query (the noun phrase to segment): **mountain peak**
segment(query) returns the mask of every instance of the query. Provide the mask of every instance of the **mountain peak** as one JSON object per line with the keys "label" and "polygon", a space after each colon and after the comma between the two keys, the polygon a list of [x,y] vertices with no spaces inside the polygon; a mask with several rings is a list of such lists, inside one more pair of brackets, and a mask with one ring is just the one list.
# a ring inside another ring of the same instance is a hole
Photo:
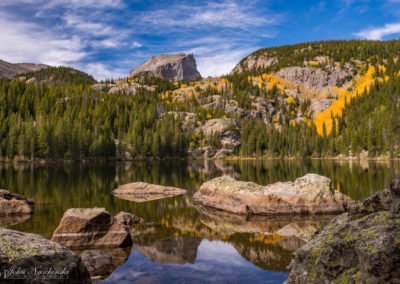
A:
{"label": "mountain peak", "polygon": [[178,53],[176,54],[159,54],[159,55],[150,57],[148,60],[137,67],[131,70],[128,77],[133,77],[140,74],[146,74],[157,77],[161,77],[173,81],[184,81],[189,80],[189,81],[201,78],[201,76],[197,69],[196,61],[193,54]]}

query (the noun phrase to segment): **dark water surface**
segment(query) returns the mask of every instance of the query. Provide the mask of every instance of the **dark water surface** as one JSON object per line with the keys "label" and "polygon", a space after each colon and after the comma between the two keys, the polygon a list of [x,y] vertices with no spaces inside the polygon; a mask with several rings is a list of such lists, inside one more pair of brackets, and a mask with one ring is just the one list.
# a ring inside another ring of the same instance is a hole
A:
{"label": "dark water surface", "polygon": [[[133,248],[115,251],[125,262],[106,278],[106,283],[244,283],[282,283],[287,277],[285,267],[289,264],[292,252],[305,243],[308,234],[329,221],[325,218],[303,218],[291,217],[247,220],[241,217],[197,208],[192,201],[192,196],[203,182],[222,175],[230,175],[240,180],[251,181],[264,185],[275,182],[293,180],[308,173],[317,173],[331,178],[335,188],[355,199],[360,199],[388,186],[393,178],[400,175],[400,166],[398,162],[357,162],[313,161],[237,161],[231,162],[213,161],[144,162],[91,165],[66,164],[43,166],[0,164],[0,187],[25,196],[35,200],[34,215],[27,221],[8,227],[17,230],[40,234],[50,239],[65,210],[74,207],[104,207],[114,215],[124,210],[155,224],[142,229],[135,235]],[[189,194],[160,200],[140,203],[117,199],[110,192],[119,185],[137,181],[186,188]]]}

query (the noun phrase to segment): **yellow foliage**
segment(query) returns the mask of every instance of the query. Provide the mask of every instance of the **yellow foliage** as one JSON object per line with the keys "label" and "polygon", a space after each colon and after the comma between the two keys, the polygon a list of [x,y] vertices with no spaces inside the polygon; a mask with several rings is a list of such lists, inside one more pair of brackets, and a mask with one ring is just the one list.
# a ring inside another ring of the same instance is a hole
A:
{"label": "yellow foliage", "polygon": [[296,125],[296,121],[294,120],[290,120],[290,124],[291,126],[295,126]]}
{"label": "yellow foliage", "polygon": [[319,65],[319,62],[317,61],[310,61],[309,64],[309,66],[314,67],[315,67]]}
{"label": "yellow foliage", "polygon": [[386,71],[386,67],[384,65],[380,65],[378,66],[379,68],[379,72],[381,72],[385,73]]}
{"label": "yellow foliage", "polygon": [[173,84],[174,86],[178,86],[179,82],[174,82]]}
{"label": "yellow foliage", "polygon": [[209,114],[207,114],[207,118],[210,119],[212,116]]}
{"label": "yellow foliage", "polygon": [[323,124],[325,123],[326,130],[326,134],[329,135],[332,129],[332,122],[333,124],[332,116],[334,117],[338,116],[340,117],[345,106],[346,101],[349,102],[351,97],[355,97],[361,94],[366,88],[368,92],[371,85],[374,81],[373,75],[376,73],[374,66],[370,66],[368,70],[365,75],[360,77],[356,83],[353,90],[350,93],[346,90],[340,89],[339,95],[339,99],[333,102],[331,106],[326,110],[324,112],[318,113],[314,121],[319,135],[323,136]]}
{"label": "yellow foliage", "polygon": [[186,88],[188,86],[186,84],[182,84],[181,87],[182,88]]}
{"label": "yellow foliage", "polygon": [[295,103],[295,99],[291,96],[288,96],[288,98],[286,100],[288,104],[294,104]]}

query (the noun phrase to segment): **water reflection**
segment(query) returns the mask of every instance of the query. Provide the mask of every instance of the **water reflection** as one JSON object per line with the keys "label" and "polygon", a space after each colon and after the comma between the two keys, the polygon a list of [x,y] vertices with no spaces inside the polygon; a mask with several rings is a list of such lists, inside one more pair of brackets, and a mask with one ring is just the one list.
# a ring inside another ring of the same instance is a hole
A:
{"label": "water reflection", "polygon": [[[72,207],[103,207],[116,216],[121,210],[141,217],[152,224],[133,230],[134,244],[127,261],[117,268],[111,275],[108,281],[112,282],[118,279],[143,282],[160,279],[165,279],[171,282],[208,282],[212,280],[222,282],[263,282],[267,279],[280,282],[286,277],[285,268],[290,260],[292,252],[305,243],[310,236],[321,226],[328,222],[330,217],[304,218],[287,217],[263,219],[256,216],[251,219],[196,207],[192,201],[192,196],[202,183],[215,177],[223,175],[229,175],[241,180],[254,182],[265,185],[273,182],[293,180],[310,172],[324,175],[332,179],[335,188],[355,199],[359,199],[388,186],[391,180],[400,174],[399,162],[345,162],[314,160],[291,161],[271,160],[257,161],[205,161],[151,162],[119,163],[102,165],[68,164],[41,166],[34,166],[19,164],[0,164],[0,187],[36,200],[33,217],[23,220],[11,220],[1,219],[0,224],[17,230],[36,233],[50,238],[65,211]],[[121,200],[112,195],[111,191],[119,185],[139,181],[188,189],[188,194],[142,203]],[[220,276],[214,276],[218,272]]]}
{"label": "water reflection", "polygon": [[103,283],[205,283],[281,283],[287,278],[286,273],[269,271],[261,269],[242,257],[231,244],[220,241],[214,241],[202,240],[197,249],[197,256],[194,263],[176,264],[162,264],[152,261],[137,251],[133,249],[129,258],[125,264],[114,271]]}

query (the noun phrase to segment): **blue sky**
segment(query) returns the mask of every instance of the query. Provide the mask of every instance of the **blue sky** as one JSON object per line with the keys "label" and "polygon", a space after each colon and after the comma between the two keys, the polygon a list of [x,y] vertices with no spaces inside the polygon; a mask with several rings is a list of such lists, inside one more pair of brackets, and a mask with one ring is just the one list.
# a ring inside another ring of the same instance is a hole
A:
{"label": "blue sky", "polygon": [[379,40],[400,38],[400,0],[369,1],[365,0],[301,1],[245,1],[239,0],[217,1],[149,1],[107,0],[0,0],[0,59],[12,62],[30,62],[72,66],[92,74],[97,79],[112,78],[127,76],[129,70],[143,62],[149,57],[161,53],[194,53],[200,73],[204,76],[214,76],[228,73],[240,59],[259,48],[314,40],[364,38]]}

